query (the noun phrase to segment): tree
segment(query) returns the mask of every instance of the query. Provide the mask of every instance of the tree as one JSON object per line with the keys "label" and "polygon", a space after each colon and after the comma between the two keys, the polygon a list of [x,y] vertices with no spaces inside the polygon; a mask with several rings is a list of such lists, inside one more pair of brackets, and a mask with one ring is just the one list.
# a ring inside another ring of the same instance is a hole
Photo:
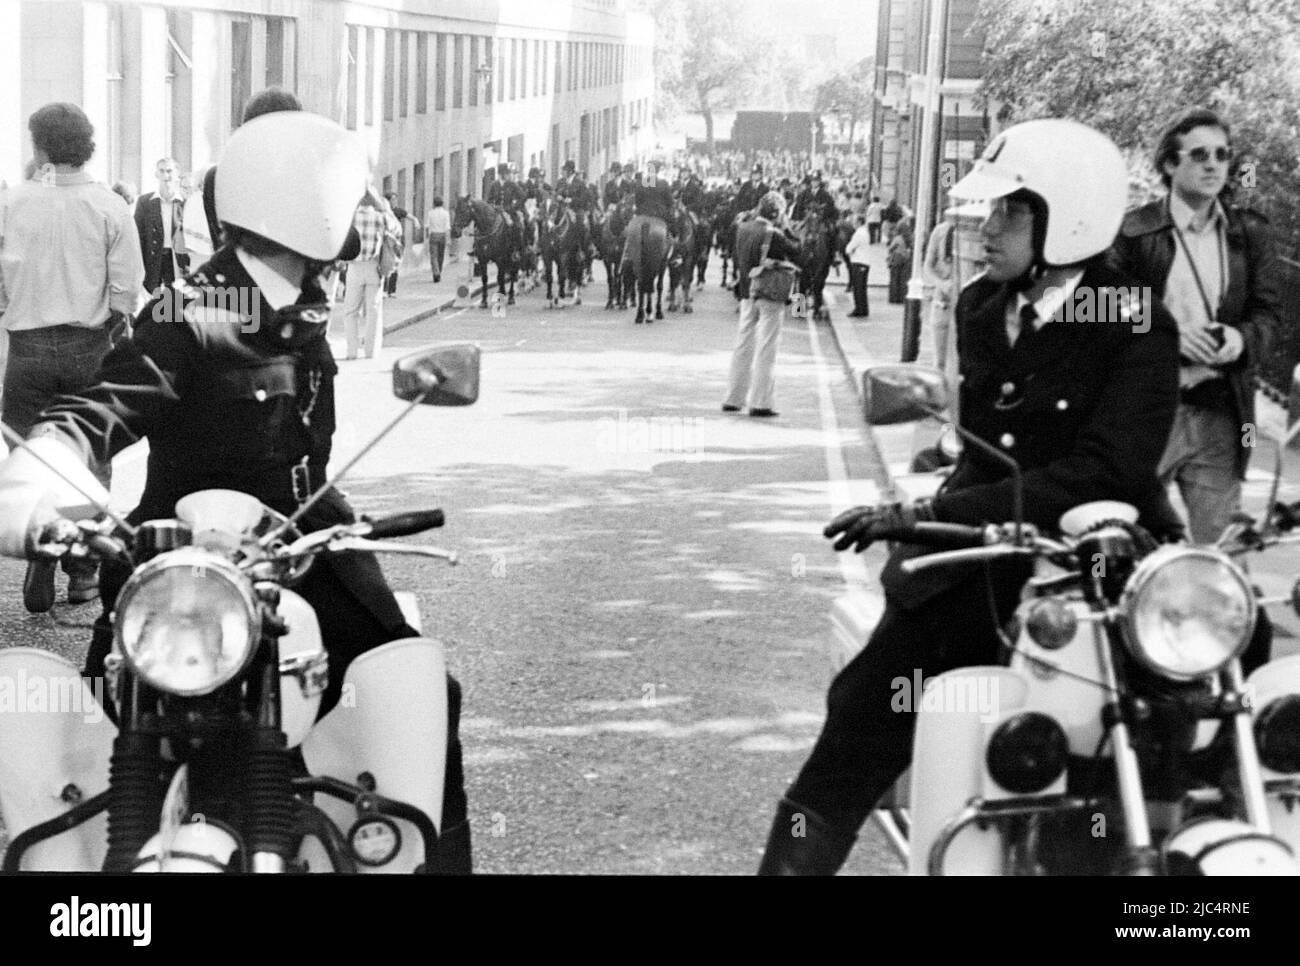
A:
{"label": "tree", "polygon": [[704,117],[709,153],[715,149],[714,114],[744,100],[749,92],[766,84],[781,63],[773,27],[751,16],[744,0],[660,0],[642,4],[642,9],[653,16],[655,23],[656,117],[661,120],[675,117],[684,109],[698,112]]}
{"label": "tree", "polygon": [[834,114],[849,121],[849,143],[852,147],[858,123],[870,116],[873,104],[872,85],[874,70],[874,58],[866,58],[834,74],[815,88],[814,111],[819,114]]}
{"label": "tree", "polygon": [[1300,8],[1291,0],[1054,0],[983,0],[973,29],[985,32],[984,74],[980,92],[1004,125],[1039,117],[1067,117],[1087,123],[1108,134],[1125,151],[1135,176],[1151,187],[1159,183],[1149,158],[1160,130],[1173,115],[1195,105],[1218,110],[1231,127],[1235,151],[1235,201],[1260,209],[1271,218],[1283,248],[1300,249],[1300,193],[1298,189],[1300,122]]}

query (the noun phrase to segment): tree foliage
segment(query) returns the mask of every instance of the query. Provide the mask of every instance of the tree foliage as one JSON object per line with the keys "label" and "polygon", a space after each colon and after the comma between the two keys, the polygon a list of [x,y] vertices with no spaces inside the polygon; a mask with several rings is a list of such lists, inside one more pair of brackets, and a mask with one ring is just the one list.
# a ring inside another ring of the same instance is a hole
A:
{"label": "tree foliage", "polygon": [[1003,125],[1041,117],[1069,117],[1106,132],[1129,155],[1132,171],[1154,186],[1159,180],[1149,160],[1160,130],[1177,112],[1200,105],[1220,112],[1230,126],[1237,156],[1235,200],[1266,212],[1278,230],[1279,240],[1295,254],[1300,242],[1300,5],[1292,0],[982,0],[974,29],[985,32],[983,95]]}
{"label": "tree foliage", "polygon": [[848,120],[850,125],[850,140],[852,142],[857,125],[870,116],[873,104],[873,90],[874,58],[865,58],[833,74],[817,86],[814,93],[813,110],[820,115],[832,114]]}

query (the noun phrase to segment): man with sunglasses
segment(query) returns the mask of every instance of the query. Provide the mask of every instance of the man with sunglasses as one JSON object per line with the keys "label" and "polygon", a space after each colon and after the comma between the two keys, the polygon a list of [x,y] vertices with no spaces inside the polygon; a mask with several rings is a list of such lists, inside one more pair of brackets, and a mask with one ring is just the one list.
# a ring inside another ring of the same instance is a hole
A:
{"label": "man with sunglasses", "polygon": [[1280,319],[1278,264],[1271,230],[1262,215],[1229,204],[1232,152],[1228,125],[1214,112],[1199,108],[1184,112],[1165,129],[1155,150],[1154,163],[1169,193],[1166,197],[1127,213],[1114,249],[1121,269],[1149,287],[1178,321],[1180,337],[1180,405],[1158,472],[1164,486],[1176,482],[1186,505],[1192,539],[1199,544],[1216,540],[1240,505],[1241,485],[1250,458],[1248,427],[1254,423],[1254,375]]}

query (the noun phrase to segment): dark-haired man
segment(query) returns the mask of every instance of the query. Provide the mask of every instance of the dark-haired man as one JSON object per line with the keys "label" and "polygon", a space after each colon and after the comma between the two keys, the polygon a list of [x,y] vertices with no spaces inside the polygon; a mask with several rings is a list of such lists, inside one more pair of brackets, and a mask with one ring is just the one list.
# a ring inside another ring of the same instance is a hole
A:
{"label": "dark-haired man", "polygon": [[156,294],[161,287],[170,285],[185,273],[188,266],[188,257],[185,252],[183,236],[183,211],[185,198],[181,190],[181,173],[178,163],[169,157],[157,161],[155,172],[158,187],[156,192],[150,192],[137,199],[134,215],[145,269],[144,287],[150,295]]}
{"label": "dark-haired man", "polygon": [[1188,513],[1192,539],[1198,543],[1215,542],[1240,506],[1241,488],[1250,456],[1248,445],[1254,420],[1254,375],[1281,317],[1279,266],[1271,231],[1264,216],[1228,203],[1228,183],[1232,152],[1228,126],[1216,113],[1197,108],[1180,114],[1162,133],[1153,161],[1169,194],[1127,214],[1114,249],[1122,268],[1151,288],[1178,321],[1180,338],[1180,405],[1159,469],[1163,484],[1177,483]]}
{"label": "dark-haired man", "polygon": [[[145,275],[136,223],[123,199],[82,170],[94,152],[93,127],[83,112],[73,104],[51,103],[34,112],[28,122],[38,178],[0,193],[0,318],[10,338],[4,382],[2,422],[25,436],[42,410],[61,394],[74,392],[89,384],[116,333],[125,329]],[[23,595],[29,611],[46,611],[53,605],[55,567],[48,560],[29,564]],[[94,568],[69,563],[68,602],[80,603],[95,599],[98,585]],[[111,464],[96,464],[96,473],[107,486]]]}

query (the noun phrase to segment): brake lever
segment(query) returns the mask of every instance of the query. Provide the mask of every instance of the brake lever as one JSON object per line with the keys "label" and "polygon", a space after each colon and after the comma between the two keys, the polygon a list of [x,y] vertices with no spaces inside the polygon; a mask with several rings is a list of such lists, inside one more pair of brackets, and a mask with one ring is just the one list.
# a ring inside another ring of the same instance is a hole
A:
{"label": "brake lever", "polygon": [[342,533],[329,540],[327,552],[364,551],[422,556],[445,560],[449,565],[456,566],[460,560],[456,552],[442,550],[438,548],[406,544],[393,541],[377,541]]}

